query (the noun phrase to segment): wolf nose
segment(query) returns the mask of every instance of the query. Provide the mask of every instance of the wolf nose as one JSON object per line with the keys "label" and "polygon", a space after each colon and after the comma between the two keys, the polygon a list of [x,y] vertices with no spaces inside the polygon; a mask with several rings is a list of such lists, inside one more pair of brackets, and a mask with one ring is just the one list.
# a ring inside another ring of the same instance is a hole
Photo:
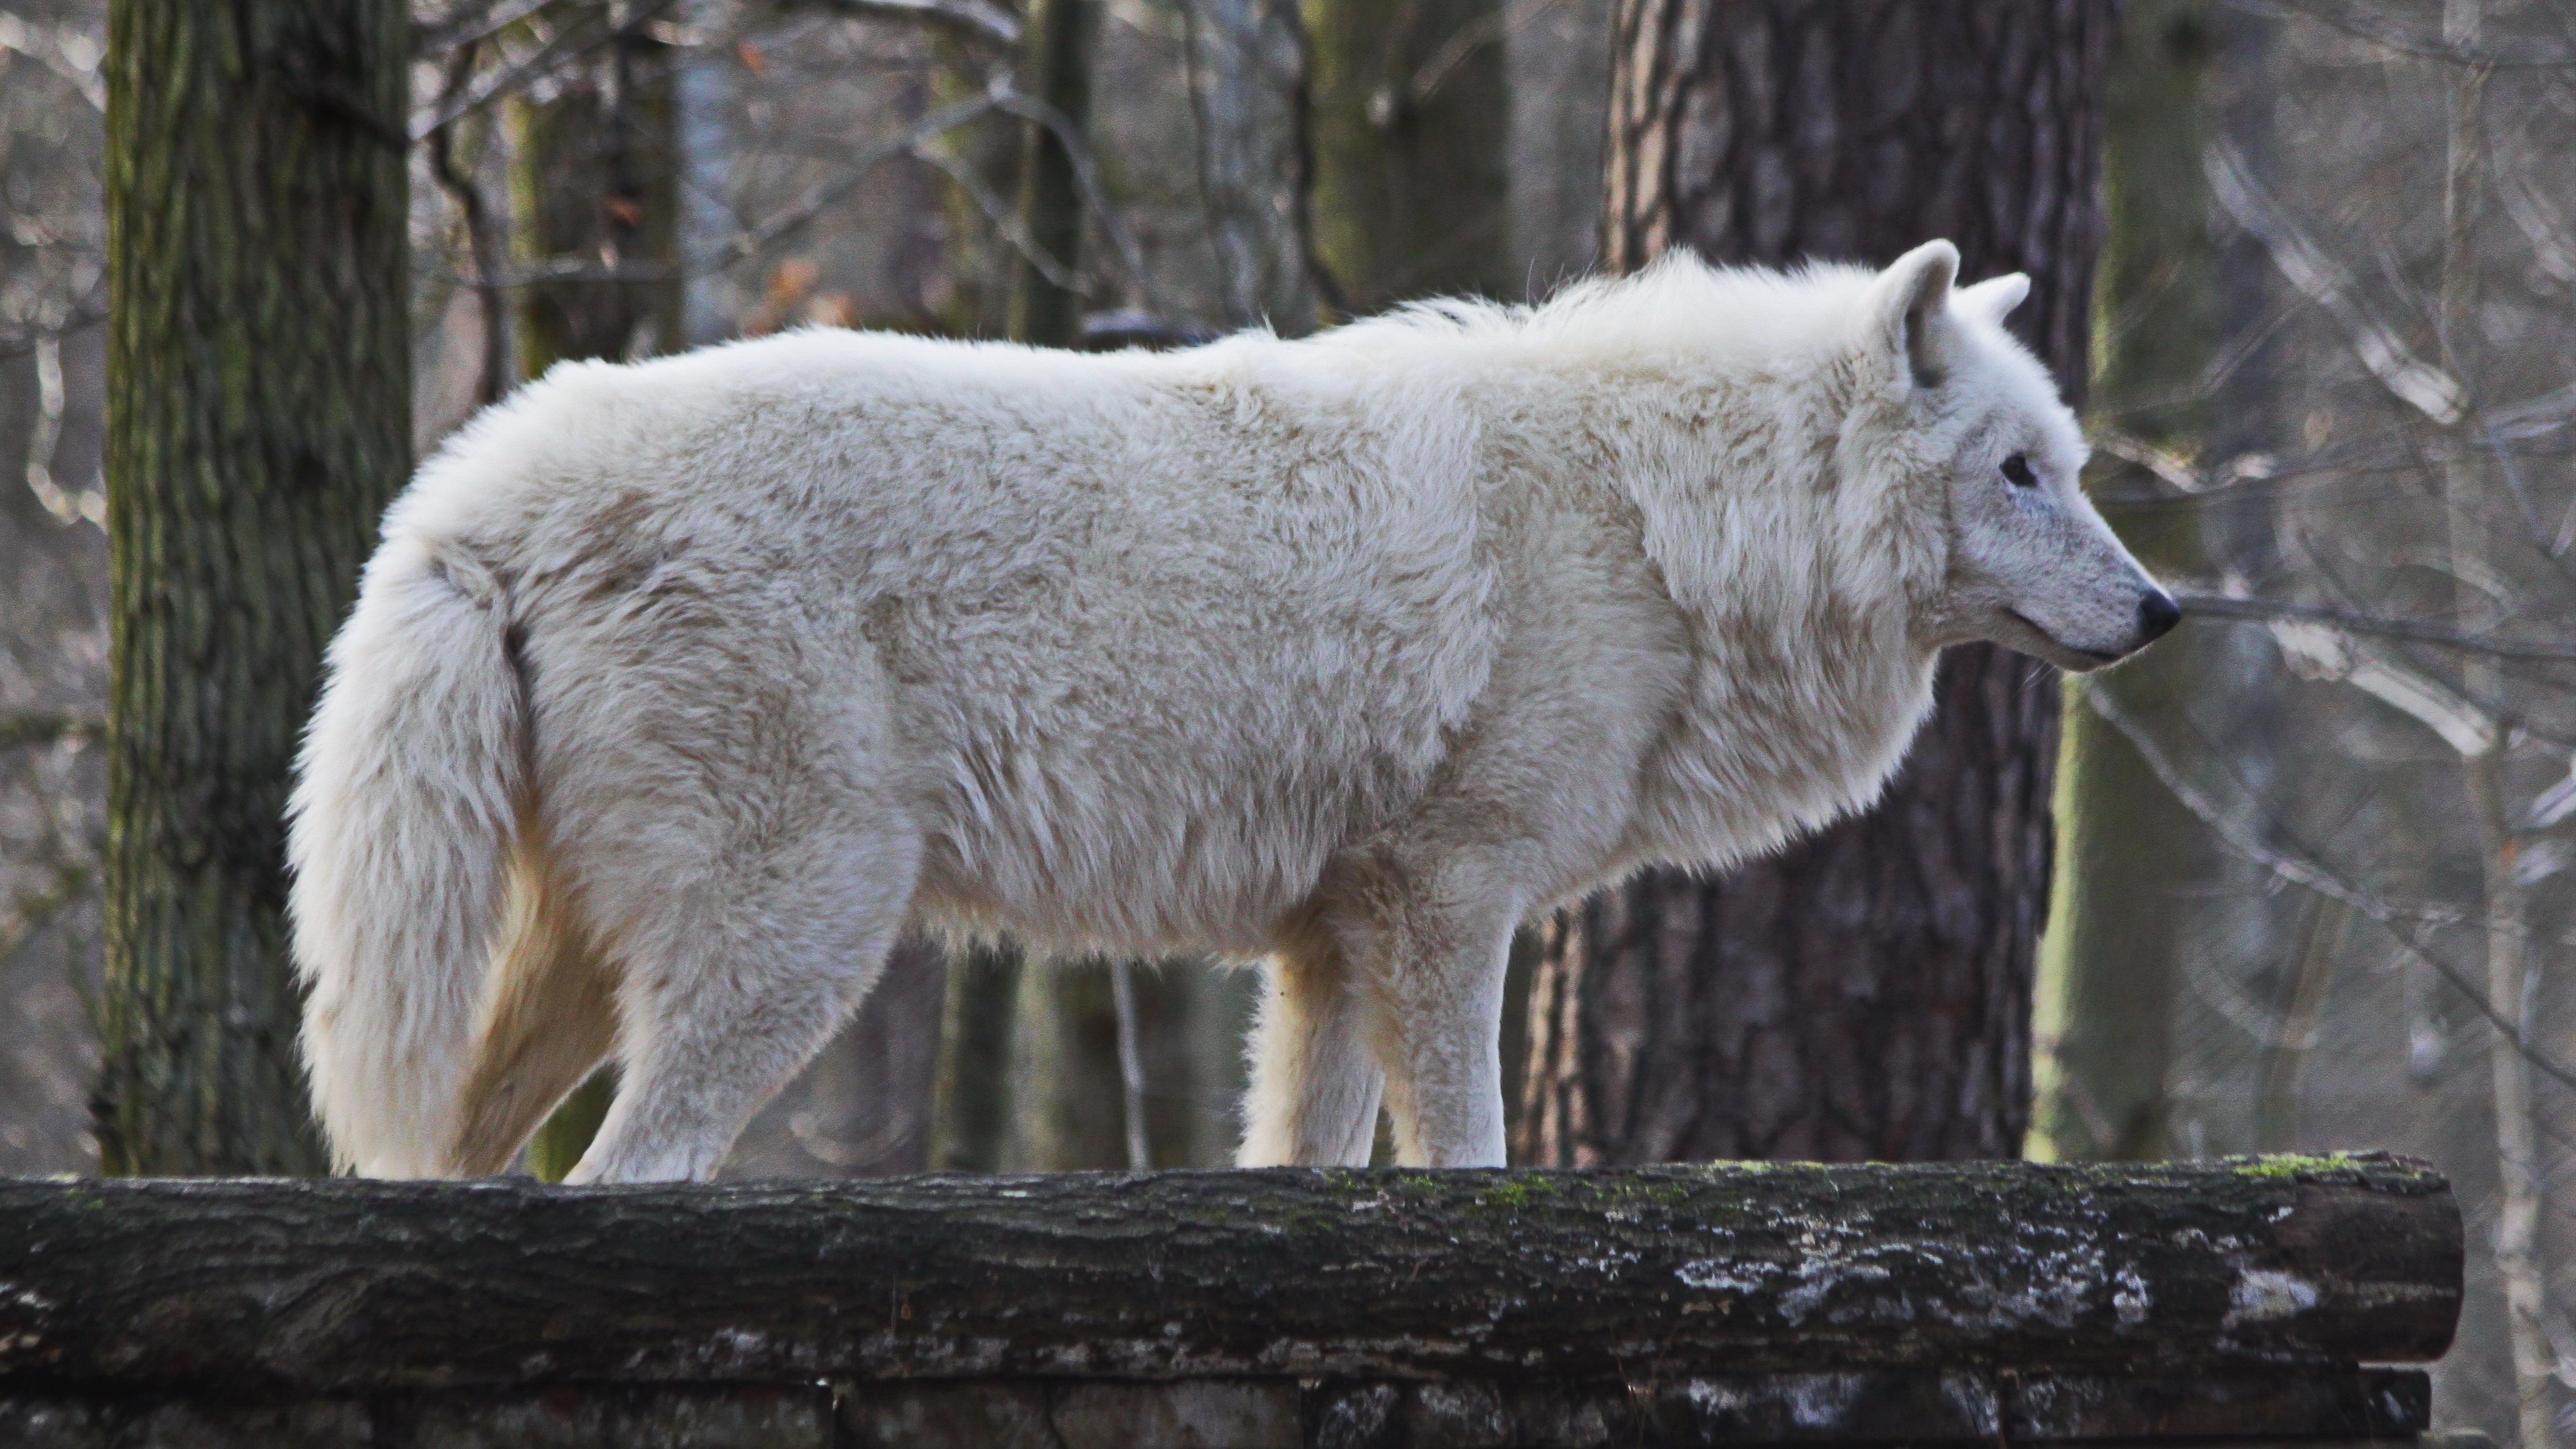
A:
{"label": "wolf nose", "polygon": [[2151,642],[2169,632],[2181,619],[2181,610],[2173,598],[2159,590],[2145,595],[2138,607],[2138,620],[2143,642]]}

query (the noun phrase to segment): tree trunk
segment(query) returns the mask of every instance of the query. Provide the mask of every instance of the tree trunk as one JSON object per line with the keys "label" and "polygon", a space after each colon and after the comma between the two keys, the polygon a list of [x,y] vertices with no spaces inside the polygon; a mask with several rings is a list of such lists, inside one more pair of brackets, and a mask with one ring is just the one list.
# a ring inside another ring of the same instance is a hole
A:
{"label": "tree trunk", "polygon": [[1455,292],[1517,298],[1523,281],[1512,270],[1505,161],[1508,129],[1502,41],[1503,7],[1494,0],[1306,0],[1313,151],[1311,227],[1329,302],[1347,314],[1367,313],[1407,299]]}
{"label": "tree trunk", "polygon": [[283,821],[290,771],[325,645],[347,606],[382,510],[409,466],[405,127],[409,15],[396,0],[119,0],[112,6],[107,174],[111,296],[108,465],[113,617],[105,1055],[95,1115],[106,1171],[314,1173],[327,1166],[306,1107],[295,1045],[299,1012],[283,915]]}
{"label": "tree trunk", "polygon": [[1303,29],[1291,0],[1191,0],[1180,7],[1187,29],[1185,60],[1197,140],[1200,199],[1217,268],[1223,322],[1234,328],[1266,322],[1281,335],[1296,336],[1313,330],[1316,309],[1305,238],[1297,220],[1307,181],[1298,110],[1306,93],[1307,59]]}
{"label": "tree trunk", "polygon": [[[2538,1449],[2557,1441],[2552,1385],[2561,1361],[2550,1330],[2549,1275],[2537,1251],[2547,1189],[2527,1048],[2500,1031],[2488,1043],[2499,1188],[2491,1245],[2495,1271],[2503,1291],[2515,1384],[2517,1449]],[[2533,921],[2505,779],[2513,743],[2510,732],[2496,727],[2487,749],[2462,757],[2463,774],[2482,867],[2488,1010],[2525,1042],[2540,1040],[2528,947]],[[2448,70],[2443,265],[2436,323],[2449,368],[2475,389],[2481,381],[2467,366],[2481,271],[2475,244],[2488,190],[2484,66],[2454,66]],[[2457,625],[2463,631],[2489,627],[2490,596],[2468,582],[2497,574],[2500,552],[2483,511],[2487,486],[2481,472],[2485,427],[2471,410],[2441,474]],[[2484,0],[2445,0],[2444,43],[2470,50],[2484,42]],[[2482,700],[2508,698],[2497,660],[2469,654],[2459,664],[2465,696]]]}
{"label": "tree trunk", "polygon": [[[971,1042],[954,1054],[960,1070],[942,1078],[943,1103],[951,1103],[957,1149],[936,1159],[939,1167],[1026,1172],[1226,1165],[1241,1134],[1232,1106],[1245,1082],[1240,1043],[1252,1009],[1246,978],[1196,958],[1127,962],[1132,1008],[1123,1022],[1114,1002],[1116,961],[1034,962],[1018,971],[998,970],[978,952],[961,958],[963,990],[1015,990],[1004,1050],[1006,1087],[996,1097],[979,1093],[965,1078],[976,1053]],[[1130,1050],[1141,1080],[1136,1094],[1124,1078]],[[1141,1130],[1143,1153],[1139,1162],[1132,1128]]]}
{"label": "tree trunk", "polygon": [[[2200,823],[2178,803],[2117,729],[2079,704],[2083,686],[2069,685],[2060,767],[2058,887],[2039,973],[2032,1154],[2049,1159],[2151,1159],[2166,1156],[2167,1079],[2179,972],[2193,922],[2182,897],[2220,868]],[[2209,197],[2201,166],[2218,40],[2205,0],[2147,0],[2129,9],[2108,79],[2104,155],[2107,221],[2098,301],[2110,339],[2101,349],[2091,390],[2096,415],[2121,433],[2185,457],[2202,455],[2209,420],[2196,383],[2216,333],[2217,252],[2208,225]],[[2100,687],[2164,717],[2244,645],[2243,630],[2186,630]],[[2153,568],[2191,571],[2202,559],[2200,514],[2171,510],[2116,518],[2124,538]]]}
{"label": "tree trunk", "polygon": [[[2028,1117],[2029,987],[2047,896],[2058,703],[2052,670],[1983,644],[1948,652],[1934,717],[1877,809],[1715,880],[1653,872],[1550,923],[1534,993],[1521,1155],[1534,1163],[1587,1165],[1720,1156],[1911,1159],[2018,1154]],[[2113,12],[2085,0],[1779,0],[1702,8],[1670,0],[1622,0],[1615,43],[1604,249],[1610,265],[1631,270],[1673,245],[1716,261],[1784,264],[1812,256],[1880,263],[1932,236],[1958,243],[1968,279],[2026,270],[2035,288],[2014,322],[2075,398],[2084,385],[2102,95]]]}
{"label": "tree trunk", "polygon": [[671,48],[645,32],[628,0],[592,0],[572,7],[557,6],[560,25],[614,30],[615,36],[579,63],[556,72],[551,90],[512,102],[515,137],[513,193],[522,264],[543,277],[522,290],[519,326],[523,376],[536,378],[557,361],[600,358],[622,360],[676,350],[685,343],[684,294],[677,245],[681,222],[678,177],[682,151]]}
{"label": "tree trunk", "polygon": [[[1085,212],[1072,152],[1054,126],[1033,119],[1027,123],[1021,162],[1019,213],[1026,243],[1059,273],[1052,278],[1036,260],[1024,255],[1016,263],[1008,333],[1013,340],[1069,348],[1081,342],[1085,296],[1072,283],[1080,280]],[[1025,87],[1051,120],[1076,140],[1086,136],[1090,117],[1092,56],[1098,28],[1100,0],[1038,0],[1024,26],[1027,47]]]}

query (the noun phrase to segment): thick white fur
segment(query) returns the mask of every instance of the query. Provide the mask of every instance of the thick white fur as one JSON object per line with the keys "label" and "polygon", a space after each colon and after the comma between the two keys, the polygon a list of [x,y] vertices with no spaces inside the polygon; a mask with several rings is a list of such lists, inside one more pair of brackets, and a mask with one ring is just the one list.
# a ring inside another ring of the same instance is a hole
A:
{"label": "thick white fur", "polygon": [[[2136,648],[2149,582],[2073,487],[2082,443],[2042,369],[1998,325],[2024,288],[2016,277],[1953,293],[1956,252],[1934,242],[1887,270],[1717,271],[1680,259],[1528,309],[1438,303],[1292,343],[1252,333],[1182,353],[1098,356],[817,330],[629,366],[566,365],[485,414],[429,464],[390,514],[314,721],[295,805],[293,902],[314,1097],[343,1167],[384,1176],[496,1170],[560,1095],[613,1050],[625,1085],[575,1180],[686,1178],[711,1172],[746,1117],[856,1005],[903,925],[1016,934],[1041,952],[1205,950],[1270,961],[1243,1162],[1363,1162],[1382,1094],[1407,1163],[1499,1164],[1503,1151],[1497,1043],[1503,956],[1515,923],[1651,862],[1728,863],[1869,801],[1923,717],[1939,648],[1986,636],[2083,668]],[[1996,471],[2015,452],[2042,481],[2019,488]]]}

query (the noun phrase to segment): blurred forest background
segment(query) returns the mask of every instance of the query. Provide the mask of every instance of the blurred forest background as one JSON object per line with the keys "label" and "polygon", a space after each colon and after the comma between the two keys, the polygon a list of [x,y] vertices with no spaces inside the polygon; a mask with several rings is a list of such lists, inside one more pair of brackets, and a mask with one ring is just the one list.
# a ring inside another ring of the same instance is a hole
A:
{"label": "blurred forest background", "polygon": [[[2186,600],[2187,626],[2131,667],[2063,686],[2035,667],[1994,676],[2034,788],[2057,820],[1996,827],[2056,864],[2034,957],[2035,908],[1951,933],[2005,940],[1960,1051],[1994,1060],[1945,1084],[1968,1127],[1921,1142],[1844,1112],[1840,1074],[1902,1070],[1903,1051],[1777,1049],[1767,1031],[1841,1010],[1940,1015],[1884,961],[1726,975],[1841,908],[1830,881],[1765,935],[1740,929],[1745,886],[1698,904],[1718,993],[1695,1003],[1688,1111],[1648,1098],[1670,1055],[1652,975],[1679,906],[1636,893],[1528,934],[1506,1054],[1522,1158],[1564,1164],[1657,1155],[2156,1157],[2383,1146],[2433,1159],[2471,1211],[2470,1310],[2438,1381],[2437,1420],[2522,1445],[2576,1441],[2576,988],[2560,968],[2576,938],[2576,12],[2552,0],[2140,0],[2105,2],[2034,3],[2037,85],[2000,60],[1992,75],[2064,112],[2022,126],[2070,183],[2028,188],[2030,219],[2055,206],[2080,244],[2040,286],[2087,287],[2036,342],[2089,373],[2096,499]],[[1179,345],[1260,321],[1292,334],[1413,296],[1470,291],[1518,301],[1667,244],[1870,251],[1828,227],[1770,226],[1853,77],[1928,35],[1875,22],[1908,6],[1748,1],[1693,22],[1647,0],[1057,0],[1028,13],[998,0],[424,0],[416,6],[409,153],[414,448],[425,453],[481,405],[565,356],[633,357],[803,325],[876,327],[1098,347]],[[102,0],[0,0],[0,1006],[0,1174],[97,1171],[110,632],[104,482],[106,21]],[[732,1176],[1226,1162],[1253,976],[1178,963],[1083,963],[1051,970],[910,942],[858,1020],[743,1138]],[[1633,182],[1647,164],[1741,183],[1667,229]],[[1678,24],[1728,84],[1667,87]],[[1645,984],[1602,998],[1581,973],[1634,958]]]}

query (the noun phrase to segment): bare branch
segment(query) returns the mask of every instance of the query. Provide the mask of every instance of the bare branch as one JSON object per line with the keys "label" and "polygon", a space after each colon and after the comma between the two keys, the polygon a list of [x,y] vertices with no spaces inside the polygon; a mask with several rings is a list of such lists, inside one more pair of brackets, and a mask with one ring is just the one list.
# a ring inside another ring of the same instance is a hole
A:
{"label": "bare branch", "polygon": [[2484,755],[2494,750],[2506,734],[2495,715],[2442,682],[2403,663],[2382,657],[2339,629],[2323,624],[2283,619],[2269,624],[2273,639],[2301,677],[2345,683],[2408,715],[2443,739],[2463,760]]}
{"label": "bare branch", "polygon": [[2402,917],[2369,888],[2346,879],[2313,858],[2276,849],[2235,826],[2213,800],[2186,779],[2157,740],[2127,712],[2098,680],[2080,680],[2079,690],[2088,707],[2125,737],[2169,794],[2233,852],[2271,872],[2279,880],[2346,904],[2377,926],[2406,954],[2449,982],[2532,1067],[2562,1085],[2576,1090],[2576,1072],[2540,1054],[2513,1022],[2498,1013],[2487,1000],[2485,990],[2400,925]]}
{"label": "bare branch", "polygon": [[610,18],[592,26],[572,28],[550,39],[523,63],[496,72],[455,98],[442,103],[410,133],[415,142],[503,96],[515,92],[619,37],[642,30],[677,0],[645,0],[621,20]]}
{"label": "bare branch", "polygon": [[693,268],[722,268],[754,255],[812,220],[854,192],[876,166],[894,157],[913,153],[935,138],[998,110],[1003,87],[997,83],[983,94],[962,100],[927,115],[902,131],[859,152],[839,177],[810,189],[804,197],[730,238],[713,257],[693,259]]}
{"label": "bare branch", "polygon": [[912,155],[943,173],[969,197],[1002,237],[1054,287],[1080,295],[1089,291],[1076,270],[1045,252],[1030,233],[1016,207],[983,183],[970,166],[926,143],[913,147]]}
{"label": "bare branch", "polygon": [[413,56],[419,60],[436,59],[460,47],[475,45],[542,9],[553,0],[479,0],[462,6],[442,20],[415,25]]}
{"label": "bare branch", "polygon": [[[458,209],[474,270],[483,335],[474,398],[479,405],[494,402],[506,391],[509,369],[509,309],[499,290],[500,242],[490,207],[478,183],[456,165],[453,142],[455,122],[432,128],[427,137],[431,171]],[[443,112],[464,90],[472,74],[477,42],[469,41],[454,48],[445,73],[439,107]]]}
{"label": "bare branch", "polygon": [[105,723],[100,719],[76,715],[44,712],[21,712],[0,717],[0,748],[46,746],[65,740],[88,742],[104,739]]}
{"label": "bare branch", "polygon": [[1005,87],[997,88],[997,108],[1044,126],[1065,149],[1086,204],[1100,221],[1129,279],[1157,315],[1178,315],[1165,301],[1144,261],[1141,246],[1100,181],[1097,164],[1086,140],[1061,112],[1041,100]]}
{"label": "bare branch", "polygon": [[1409,102],[1417,107],[1428,102],[1451,72],[1483,46],[1498,43],[1522,31],[1556,7],[1562,0],[1512,0],[1507,4],[1481,15],[1456,31],[1423,62],[1409,82],[1407,90]]}
{"label": "bare branch", "polygon": [[1022,28],[1017,16],[981,0],[796,0],[791,8],[811,8],[854,19],[898,20],[922,24],[989,51],[1009,51],[1020,43]]}
{"label": "bare branch", "polygon": [[2288,3],[2284,0],[2232,0],[2237,9],[2268,18],[2309,20],[2396,54],[2485,69],[2544,69],[2576,67],[2576,55],[2562,50],[2537,53],[2507,53],[2386,30],[2354,18],[2341,0],[2333,7]]}
{"label": "bare branch", "polygon": [[2300,620],[2329,624],[2356,633],[2428,644],[2495,657],[2555,661],[2576,661],[2576,646],[2490,639],[2437,625],[2358,614],[2327,606],[2184,591],[2173,595],[2189,614],[2251,621]]}
{"label": "bare branch", "polygon": [[2341,323],[2365,366],[2400,400],[2446,428],[2456,423],[2469,405],[2465,388],[2448,373],[2416,357],[2396,331],[2372,313],[2356,292],[2350,273],[2319,250],[2261,188],[2244,156],[2230,143],[2220,138],[2204,149],[2204,169],[2216,198],[2237,222],[2260,241],[2286,279]]}
{"label": "bare branch", "polygon": [[42,889],[21,892],[11,903],[11,919],[5,932],[0,932],[0,962],[10,962],[41,930],[84,896],[96,883],[96,870],[90,861],[66,857],[57,847],[47,864],[53,868],[52,880]]}
{"label": "bare branch", "polygon": [[2562,285],[2576,284],[2576,243],[2566,218],[2533,175],[2522,150],[2490,142],[2491,172],[2504,209],[2524,235],[2541,270]]}

